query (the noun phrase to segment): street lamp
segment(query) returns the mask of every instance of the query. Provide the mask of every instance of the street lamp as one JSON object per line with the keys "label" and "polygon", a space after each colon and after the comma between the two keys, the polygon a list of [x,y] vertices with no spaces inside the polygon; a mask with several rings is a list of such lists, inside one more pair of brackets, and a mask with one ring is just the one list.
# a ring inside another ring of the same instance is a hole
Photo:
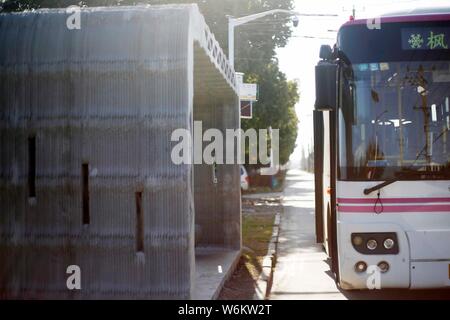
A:
{"label": "street lamp", "polygon": [[229,52],[228,57],[229,63],[234,69],[234,28],[238,26],[249,22],[269,15],[278,13],[282,13],[295,16],[293,20],[295,28],[298,24],[298,16],[339,16],[336,14],[313,14],[299,13],[294,11],[281,9],[275,9],[271,10],[246,16],[242,17],[236,18],[229,16],[228,19],[228,48]]}

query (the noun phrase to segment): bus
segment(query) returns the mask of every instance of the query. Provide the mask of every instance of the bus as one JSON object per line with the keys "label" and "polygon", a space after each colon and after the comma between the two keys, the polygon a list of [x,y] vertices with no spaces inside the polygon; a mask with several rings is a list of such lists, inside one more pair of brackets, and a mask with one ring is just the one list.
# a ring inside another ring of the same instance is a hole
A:
{"label": "bus", "polygon": [[340,27],[335,46],[321,45],[320,60],[316,66],[316,99],[314,109],[314,141],[316,221],[317,242],[322,243],[329,257],[331,269],[339,286],[345,290],[370,288],[369,280],[373,274],[379,276],[379,284],[376,288],[450,288],[450,23],[450,7],[420,9],[384,15],[370,20],[352,19]]}

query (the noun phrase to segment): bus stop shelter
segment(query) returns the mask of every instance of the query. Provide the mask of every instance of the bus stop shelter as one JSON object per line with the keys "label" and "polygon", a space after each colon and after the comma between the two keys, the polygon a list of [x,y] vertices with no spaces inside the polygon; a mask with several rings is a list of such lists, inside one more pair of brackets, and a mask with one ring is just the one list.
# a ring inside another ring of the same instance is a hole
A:
{"label": "bus stop shelter", "polygon": [[[239,105],[235,74],[196,5],[81,8],[79,29],[68,28],[67,20],[72,14],[63,9],[43,9],[31,12],[0,15],[0,262],[0,297],[7,298],[97,299],[101,298],[186,299],[213,299],[240,256],[241,241],[240,170],[237,164],[211,166],[206,164],[173,164],[171,152],[176,142],[170,140],[175,129],[183,128],[193,134],[193,121],[202,121],[203,128],[236,129],[240,128]],[[74,265],[80,268],[81,289],[70,290],[67,285],[68,267]]]}

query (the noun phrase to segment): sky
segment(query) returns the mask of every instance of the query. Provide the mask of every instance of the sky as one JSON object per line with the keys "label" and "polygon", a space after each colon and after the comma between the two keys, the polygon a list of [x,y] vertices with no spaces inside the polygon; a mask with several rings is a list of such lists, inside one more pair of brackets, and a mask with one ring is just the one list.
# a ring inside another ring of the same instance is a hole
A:
{"label": "sky", "polygon": [[376,17],[387,11],[393,11],[417,7],[439,5],[449,5],[449,0],[389,0],[356,0],[352,1],[344,0],[295,0],[295,11],[300,13],[337,14],[337,17],[300,17],[298,28],[293,28],[293,35],[286,47],[277,50],[280,68],[290,80],[295,80],[299,81],[300,100],[296,107],[296,111],[299,118],[299,133],[296,148],[290,159],[292,165],[297,166],[300,160],[302,149],[308,150],[313,147],[313,129],[312,114],[315,97],[315,87],[314,66],[318,63],[320,45],[325,44],[334,45],[336,37],[336,32],[342,24],[348,21],[354,5],[356,12],[356,18]]}

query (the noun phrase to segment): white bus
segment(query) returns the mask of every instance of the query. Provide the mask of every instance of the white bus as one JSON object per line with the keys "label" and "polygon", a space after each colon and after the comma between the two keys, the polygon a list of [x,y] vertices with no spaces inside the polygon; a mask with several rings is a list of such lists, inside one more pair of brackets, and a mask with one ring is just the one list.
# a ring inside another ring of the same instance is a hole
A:
{"label": "white bus", "polygon": [[316,67],[316,99],[314,115],[315,147],[316,229],[318,242],[322,242],[330,258],[332,270],[340,287],[344,289],[364,289],[368,287],[369,269],[378,271],[380,288],[450,288],[450,11],[450,7],[437,9],[430,8],[384,16],[373,20],[351,20],[340,28],[336,46],[321,46],[320,56],[321,60]]}

